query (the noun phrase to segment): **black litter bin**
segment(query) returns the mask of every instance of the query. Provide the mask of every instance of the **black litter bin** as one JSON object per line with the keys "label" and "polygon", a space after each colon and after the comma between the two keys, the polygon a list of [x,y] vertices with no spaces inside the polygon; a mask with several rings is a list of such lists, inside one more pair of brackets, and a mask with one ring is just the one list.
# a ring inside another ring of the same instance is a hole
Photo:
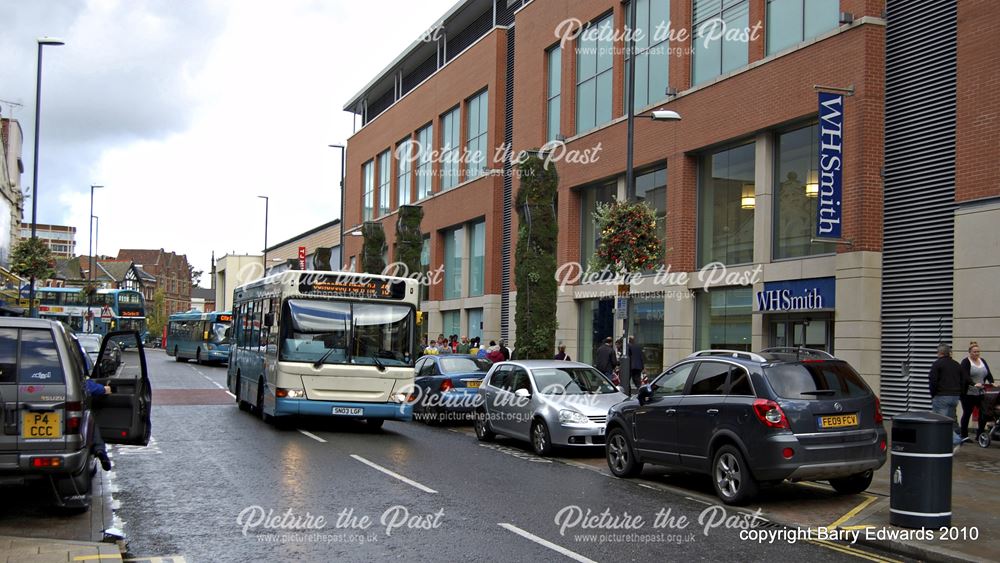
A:
{"label": "black litter bin", "polygon": [[952,460],[953,456],[953,422],[951,418],[930,412],[907,412],[893,418],[891,431],[890,498],[890,521],[892,525],[909,528],[936,528],[951,525]]}

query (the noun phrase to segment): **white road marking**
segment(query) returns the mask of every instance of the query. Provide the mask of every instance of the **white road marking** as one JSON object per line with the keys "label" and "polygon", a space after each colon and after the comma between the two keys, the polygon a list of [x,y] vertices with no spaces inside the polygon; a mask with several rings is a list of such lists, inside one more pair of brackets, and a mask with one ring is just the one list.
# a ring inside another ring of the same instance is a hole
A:
{"label": "white road marking", "polygon": [[326,440],[311,433],[307,431],[299,429],[298,431],[302,434],[315,440],[321,443],[327,443],[327,440]]}
{"label": "white road marking", "polygon": [[203,377],[207,380],[213,385],[219,389],[226,390],[228,394],[235,399],[235,395],[229,392],[226,387],[222,385],[215,381],[210,377],[197,368],[188,364],[191,369]]}
{"label": "white road marking", "polygon": [[432,489],[381,466],[362,457],[351,453],[350,457],[375,469],[399,480],[427,493],[435,494],[438,492]]}
{"label": "white road marking", "polygon": [[530,533],[509,523],[498,523],[498,525],[522,537],[552,550],[574,560],[584,563],[596,563],[596,562],[577,553],[562,547]]}
{"label": "white road marking", "polygon": [[227,390],[226,392],[231,398],[236,399],[236,395],[231,392]]}

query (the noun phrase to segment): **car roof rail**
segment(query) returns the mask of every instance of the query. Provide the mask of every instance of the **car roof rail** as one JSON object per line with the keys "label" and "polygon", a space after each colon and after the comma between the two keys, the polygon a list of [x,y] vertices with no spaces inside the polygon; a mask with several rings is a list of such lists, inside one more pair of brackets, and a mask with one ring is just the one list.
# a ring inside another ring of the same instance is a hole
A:
{"label": "car roof rail", "polygon": [[735,350],[719,349],[709,349],[695,352],[686,358],[707,357],[715,356],[720,357],[728,357],[758,362],[765,362],[769,361],[759,354],[751,352]]}
{"label": "car roof rail", "polygon": [[837,359],[833,355],[823,350],[801,347],[772,347],[761,350],[761,354],[795,354],[797,359],[805,359],[809,358],[814,359]]}

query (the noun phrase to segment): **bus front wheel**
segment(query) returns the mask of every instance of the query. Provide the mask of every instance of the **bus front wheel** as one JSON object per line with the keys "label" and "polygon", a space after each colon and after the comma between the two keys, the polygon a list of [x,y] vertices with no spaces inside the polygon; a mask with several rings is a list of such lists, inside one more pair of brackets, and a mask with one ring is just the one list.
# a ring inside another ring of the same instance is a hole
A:
{"label": "bus front wheel", "polygon": [[174,348],[174,353],[175,361],[178,362],[187,362],[187,359],[180,357],[178,351],[177,347]]}
{"label": "bus front wheel", "polygon": [[249,403],[242,398],[242,387],[239,376],[237,376],[236,391],[236,400],[239,410],[244,411],[249,411],[251,407]]}
{"label": "bus front wheel", "polygon": [[201,350],[199,347],[196,352],[196,355],[195,360],[196,364],[201,365],[202,361],[200,355]]}
{"label": "bus front wheel", "polygon": [[262,378],[258,384],[257,402],[256,411],[258,416],[266,423],[271,423],[274,418],[270,415],[266,414],[264,410],[264,390],[265,386]]}

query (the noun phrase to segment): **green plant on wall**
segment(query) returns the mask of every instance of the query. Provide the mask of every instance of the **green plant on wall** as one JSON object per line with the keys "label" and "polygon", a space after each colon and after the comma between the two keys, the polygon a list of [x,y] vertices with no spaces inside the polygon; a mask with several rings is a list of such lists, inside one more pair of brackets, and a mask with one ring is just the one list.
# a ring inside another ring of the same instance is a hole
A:
{"label": "green plant on wall", "polygon": [[397,253],[393,260],[405,264],[407,276],[412,276],[421,270],[420,260],[423,241],[423,235],[420,229],[423,214],[423,210],[420,206],[408,205],[399,206],[399,212],[396,229]]}
{"label": "green plant on wall", "polygon": [[644,202],[614,200],[609,203],[600,203],[593,214],[600,240],[594,255],[590,260],[589,271],[596,272],[604,270],[617,274],[625,274],[639,272],[654,268],[659,264],[662,253],[662,245],[656,233],[656,216],[654,210]]}
{"label": "green plant on wall", "polygon": [[558,227],[555,212],[555,200],[558,184],[558,176],[555,166],[532,154],[519,167],[521,181],[516,200],[519,221],[517,246],[515,253],[515,280],[517,287],[516,314],[516,357],[522,359],[548,359],[553,357],[555,346],[557,289],[556,276],[556,258]]}
{"label": "green plant on wall", "polygon": [[386,244],[385,234],[381,223],[377,222],[365,222],[362,229],[363,235],[362,268],[365,273],[374,274],[382,274],[386,266],[384,255]]}
{"label": "green plant on wall", "polygon": [[50,278],[54,271],[53,268],[54,260],[47,244],[39,238],[26,238],[20,240],[13,246],[11,254],[11,271],[25,278],[33,277],[37,280],[44,280]]}

